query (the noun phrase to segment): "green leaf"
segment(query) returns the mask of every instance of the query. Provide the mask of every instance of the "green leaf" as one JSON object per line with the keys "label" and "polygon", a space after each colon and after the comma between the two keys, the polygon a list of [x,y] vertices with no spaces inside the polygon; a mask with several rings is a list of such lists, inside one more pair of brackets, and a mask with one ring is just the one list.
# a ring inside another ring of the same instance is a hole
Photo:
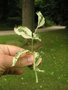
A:
{"label": "green leaf", "polygon": [[45,19],[40,11],[36,13],[38,16],[38,27],[37,25],[38,28],[43,26],[45,23]]}
{"label": "green leaf", "polygon": [[26,27],[22,26],[21,26],[17,28],[14,28],[15,33],[22,36],[24,38],[28,39],[32,39],[32,31]]}
{"label": "green leaf", "polygon": [[22,50],[17,53],[16,54],[14,58],[13,59],[12,67],[13,65],[14,67],[21,54],[24,54],[30,50]]}

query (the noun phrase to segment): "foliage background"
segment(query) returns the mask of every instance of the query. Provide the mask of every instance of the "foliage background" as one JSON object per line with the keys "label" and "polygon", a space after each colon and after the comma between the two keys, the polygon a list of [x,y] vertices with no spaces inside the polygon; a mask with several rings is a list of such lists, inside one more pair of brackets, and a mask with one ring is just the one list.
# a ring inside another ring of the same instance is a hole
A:
{"label": "foliage background", "polygon": [[[35,12],[40,10],[43,14],[47,20],[46,19],[47,22],[46,23],[50,25],[51,25],[51,22],[60,25],[58,24],[63,25],[64,25],[68,26],[68,9],[67,0],[56,0],[58,1],[54,0],[35,0]],[[22,14],[22,0],[1,0],[0,3],[0,23],[2,24],[3,22],[3,25],[6,21],[6,24],[10,27],[14,27],[15,24],[19,24],[17,25],[21,24],[22,20],[21,22]],[[37,18],[36,21],[34,22],[37,22]],[[35,16],[36,18],[38,17],[36,16]],[[49,20],[49,24],[48,22]],[[10,22],[10,26],[9,24]]]}

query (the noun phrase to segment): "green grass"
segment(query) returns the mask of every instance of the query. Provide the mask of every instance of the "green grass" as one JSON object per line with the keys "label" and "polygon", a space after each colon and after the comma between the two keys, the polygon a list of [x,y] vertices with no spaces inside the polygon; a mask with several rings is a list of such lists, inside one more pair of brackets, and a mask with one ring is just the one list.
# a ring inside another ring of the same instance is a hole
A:
{"label": "green grass", "polygon": [[[2,76],[0,79],[0,90],[68,90],[68,30],[62,30],[58,31],[54,31],[50,32],[40,33],[42,39],[42,43],[36,42],[35,40],[35,46],[34,48],[39,50],[37,51],[41,51],[41,49],[44,53],[43,55],[42,53],[43,60],[42,65],[41,63],[40,68],[45,70],[45,73],[38,73],[39,78],[39,82],[37,85],[35,82],[35,78],[34,73],[31,69],[27,67],[23,69],[24,71],[23,75],[18,76],[16,75],[13,76],[11,75]],[[14,35],[10,35],[8,36],[0,36],[0,43],[6,44],[10,44],[15,45],[26,48],[30,48],[30,41],[28,42],[21,38],[20,36]],[[39,49],[37,48],[40,47]],[[23,44],[22,42],[23,41]],[[24,42],[25,41],[25,44]]]}

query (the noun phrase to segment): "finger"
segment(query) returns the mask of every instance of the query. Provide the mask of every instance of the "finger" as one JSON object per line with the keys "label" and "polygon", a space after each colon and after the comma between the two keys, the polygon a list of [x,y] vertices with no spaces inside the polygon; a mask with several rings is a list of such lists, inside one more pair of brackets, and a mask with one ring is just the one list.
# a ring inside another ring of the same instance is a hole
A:
{"label": "finger", "polygon": [[13,57],[8,55],[0,54],[0,67],[2,67],[4,69],[11,67],[12,67]]}
{"label": "finger", "polygon": [[19,75],[23,73],[22,70],[17,70],[10,69],[6,70],[3,74],[3,75],[10,74],[15,75]]}
{"label": "finger", "polygon": [[0,44],[0,53],[3,54],[14,56],[18,51],[22,50],[24,49],[16,46],[8,45],[6,45]]}
{"label": "finger", "polygon": [[[19,58],[19,59],[16,64],[15,67],[18,68],[25,67],[23,66],[28,66],[33,64],[33,56],[31,55],[27,55],[29,56]],[[13,56],[5,55],[0,54],[0,64],[3,68],[7,69],[5,68],[9,68],[12,67],[13,60]]]}
{"label": "finger", "polygon": [[23,67],[32,65],[34,61],[33,60],[33,55],[28,55],[26,56],[22,57],[24,58],[20,57],[15,66],[15,67],[19,67],[22,68]]}

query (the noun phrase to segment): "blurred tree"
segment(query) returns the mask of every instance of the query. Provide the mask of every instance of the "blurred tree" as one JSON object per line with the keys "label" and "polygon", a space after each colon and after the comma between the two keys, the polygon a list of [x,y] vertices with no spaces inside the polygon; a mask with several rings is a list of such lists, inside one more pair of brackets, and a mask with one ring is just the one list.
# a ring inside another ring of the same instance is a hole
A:
{"label": "blurred tree", "polygon": [[[30,28],[31,29],[33,29],[34,25],[34,7],[35,9],[35,13],[37,11],[41,11],[45,17],[46,18],[47,17],[50,21],[50,19],[56,23],[57,24],[67,25],[68,27],[68,5],[67,0],[2,0],[0,2],[0,21],[2,22],[3,21],[7,21],[8,17],[21,17],[20,20],[19,20],[20,22],[22,17],[22,23],[23,21],[22,25],[24,25]],[[34,6],[34,1],[35,1],[35,5]],[[37,17],[36,20],[37,22]]]}
{"label": "blurred tree", "polygon": [[33,32],[34,28],[34,0],[22,0],[22,25],[26,26],[32,30]]}

